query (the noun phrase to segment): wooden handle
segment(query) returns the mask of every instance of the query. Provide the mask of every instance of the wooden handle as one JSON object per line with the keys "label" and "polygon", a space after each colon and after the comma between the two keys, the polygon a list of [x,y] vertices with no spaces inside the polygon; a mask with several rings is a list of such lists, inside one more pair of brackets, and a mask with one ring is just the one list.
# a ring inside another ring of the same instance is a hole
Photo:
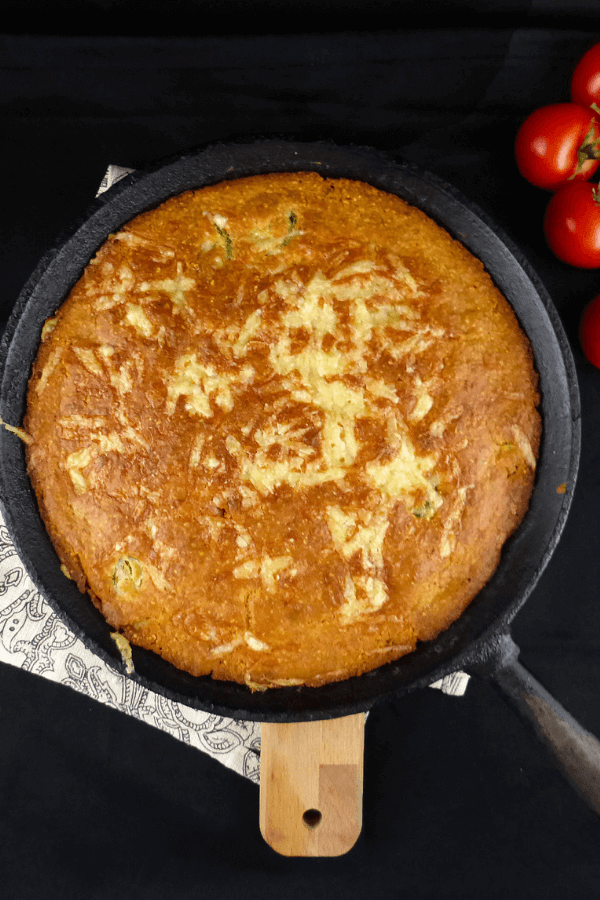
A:
{"label": "wooden handle", "polygon": [[288,856],[337,856],[348,852],[358,839],[362,826],[362,799],[365,714],[360,714],[341,718],[300,723],[282,724],[261,723],[260,804],[260,829],[265,840],[278,853]]}

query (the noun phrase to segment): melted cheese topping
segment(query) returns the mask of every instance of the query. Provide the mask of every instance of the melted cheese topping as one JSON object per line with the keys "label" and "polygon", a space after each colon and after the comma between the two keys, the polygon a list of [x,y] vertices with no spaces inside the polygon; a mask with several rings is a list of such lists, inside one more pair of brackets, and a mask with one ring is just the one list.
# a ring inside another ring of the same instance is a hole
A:
{"label": "melted cheese topping", "polygon": [[182,264],[177,262],[177,273],[175,278],[171,278],[161,279],[144,284],[142,287],[146,292],[156,291],[166,293],[170,298],[173,305],[173,312],[179,312],[187,306],[186,297],[186,292],[192,289],[196,284],[195,280],[183,275],[183,269]]}
{"label": "melted cheese topping", "polygon": [[[344,559],[349,560],[358,555],[365,574],[346,574],[344,584],[344,604],[340,610],[340,616],[347,623],[360,615],[380,609],[388,599],[388,589],[382,574],[383,564],[383,544],[389,525],[389,506],[384,505],[375,512],[354,511],[346,512],[339,507],[333,506],[327,508],[327,521],[334,544]],[[364,520],[359,522],[359,515]]]}
{"label": "melted cheese topping", "polygon": [[125,322],[135,328],[138,333],[145,338],[149,338],[153,336],[154,330],[152,324],[141,306],[135,304],[129,303],[126,308]]}
{"label": "melted cheese topping", "polygon": [[[376,264],[366,258],[344,268],[331,280],[318,271],[305,288],[293,281],[276,281],[272,289],[288,306],[270,327],[277,336],[269,351],[269,362],[291,400],[314,408],[321,417],[319,451],[302,441],[302,430],[277,424],[271,434],[260,429],[253,435],[260,448],[254,453],[231,434],[227,439],[226,448],[239,465],[241,477],[265,496],[282,484],[304,488],[342,479],[355,462],[361,449],[355,428],[359,419],[380,414],[373,404],[377,399],[398,402],[395,385],[368,375],[369,342],[376,336],[387,345],[394,341],[385,329],[419,331],[419,313],[400,300],[402,296],[393,282],[378,272]],[[424,475],[436,465],[433,457],[420,458],[405,440],[400,447],[400,458],[386,463],[372,462],[366,470],[372,484],[387,496],[400,497],[424,488],[430,495],[434,491]],[[261,325],[261,310],[257,310],[248,317],[234,345],[234,356],[240,356]],[[415,388],[418,398],[413,417],[422,419],[434,401],[417,378]],[[344,347],[339,345],[340,317],[347,312],[350,322]],[[292,349],[293,334],[300,331],[309,337],[304,346],[295,353]],[[284,459],[273,459],[268,452],[275,445],[285,450]],[[400,271],[411,292],[417,290]],[[170,399],[178,388],[169,386]],[[323,340],[329,336],[335,340],[326,345]],[[357,384],[356,374],[363,376]]]}
{"label": "melted cheese topping", "polygon": [[522,431],[517,426],[513,426],[513,433],[518,446],[525,459],[530,467],[535,470],[536,466],[536,459],[532,449],[531,444]]}
{"label": "melted cheese topping", "polygon": [[175,372],[168,382],[167,412],[172,415],[175,409],[179,397],[185,397],[185,410],[207,418],[212,417],[213,412],[210,402],[211,398],[219,406],[226,411],[231,411],[234,402],[231,390],[232,379],[229,375],[217,372],[214,366],[197,361],[196,353],[192,353],[179,358],[176,363]]}
{"label": "melted cheese topping", "polygon": [[90,448],[86,447],[73,452],[68,455],[65,462],[65,467],[75,488],[76,494],[82,494],[88,489],[88,483],[86,479],[82,474],[82,470],[88,467],[92,460],[92,454]]}
{"label": "melted cheese topping", "polygon": [[260,578],[264,586],[268,592],[272,593],[275,588],[275,580],[278,576],[280,572],[286,569],[292,564],[293,560],[291,556],[284,556],[273,558],[266,556],[259,559],[250,560],[236,567],[233,572],[235,578],[240,579],[247,579]]}

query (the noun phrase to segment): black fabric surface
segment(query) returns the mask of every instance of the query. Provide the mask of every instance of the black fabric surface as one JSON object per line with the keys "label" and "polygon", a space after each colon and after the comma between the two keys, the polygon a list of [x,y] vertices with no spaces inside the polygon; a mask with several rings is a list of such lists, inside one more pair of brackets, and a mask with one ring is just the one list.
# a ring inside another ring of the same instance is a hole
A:
{"label": "black fabric surface", "polygon": [[[542,218],[548,195],[521,180],[511,153],[517,126],[537,105],[567,99],[572,68],[588,46],[600,41],[600,18],[596,22],[582,3],[575,18],[551,13],[553,4],[525,4],[546,16],[518,19],[519,4],[496,5],[501,21],[474,17],[477,27],[422,21],[418,29],[318,33],[311,18],[303,33],[229,35],[213,28],[202,37],[101,33],[0,34],[2,214],[0,215],[0,315],[4,324],[26,278],[60,233],[68,231],[94,195],[108,163],[137,167],[205,142],[285,134],[301,140],[332,140],[372,147],[418,163],[450,182],[495,219],[530,259],[559,310],[576,358],[583,410],[582,462],[573,507],[558,550],[512,628],[523,662],[588,730],[600,736],[600,625],[598,581],[600,559],[600,373],[582,358],[577,339],[578,320],[584,304],[600,291],[600,271],[577,270],[555,260],[543,241]],[[374,708],[366,725],[364,820],[360,840],[347,855],[336,859],[285,859],[263,842],[258,826],[258,788],[196,750],[76,693],[5,665],[0,666],[0,895],[7,900],[46,898],[594,898],[600,896],[600,818],[586,807],[557,771],[547,754],[487,683],[472,679],[464,698],[452,698],[428,689]],[[179,24],[165,24],[163,34],[182,34]]]}

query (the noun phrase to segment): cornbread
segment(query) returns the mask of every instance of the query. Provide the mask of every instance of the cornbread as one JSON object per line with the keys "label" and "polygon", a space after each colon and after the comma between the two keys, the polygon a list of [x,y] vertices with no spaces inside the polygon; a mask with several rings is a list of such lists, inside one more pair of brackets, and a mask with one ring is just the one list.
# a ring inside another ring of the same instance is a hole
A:
{"label": "cornbread", "polygon": [[26,421],[28,469],[41,513],[66,575],[89,595],[113,629],[133,644],[150,649],[188,673],[244,683],[253,690],[292,685],[320,685],[363,673],[415,650],[418,641],[432,640],[458,618],[498,567],[502,546],[524,517],[532,490],[540,439],[539,396],[531,349],[510,306],[477,259],[420,210],[367,184],[310,173],[282,173],[233,180],[179,195],[134,219],[106,241],[54,317],[46,321],[29,385]]}

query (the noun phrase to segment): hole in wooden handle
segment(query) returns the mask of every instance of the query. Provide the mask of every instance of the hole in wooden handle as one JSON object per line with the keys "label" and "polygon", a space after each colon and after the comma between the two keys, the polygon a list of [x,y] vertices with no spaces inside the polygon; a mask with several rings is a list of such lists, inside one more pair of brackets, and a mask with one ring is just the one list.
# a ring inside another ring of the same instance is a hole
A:
{"label": "hole in wooden handle", "polygon": [[304,822],[306,826],[312,829],[317,827],[320,823],[322,819],[322,815],[320,811],[316,809],[312,808],[305,811],[302,817]]}

